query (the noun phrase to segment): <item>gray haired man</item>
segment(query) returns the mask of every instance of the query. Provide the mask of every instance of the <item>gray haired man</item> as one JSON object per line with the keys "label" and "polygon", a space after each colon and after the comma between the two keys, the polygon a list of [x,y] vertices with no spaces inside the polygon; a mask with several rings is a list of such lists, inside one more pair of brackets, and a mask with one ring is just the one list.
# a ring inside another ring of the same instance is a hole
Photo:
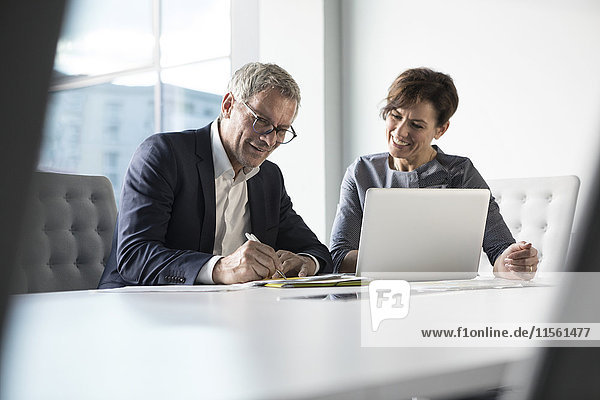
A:
{"label": "gray haired man", "polygon": [[332,272],[332,263],[329,252],[293,209],[279,167],[265,159],[280,145],[288,145],[297,135],[292,126],[299,108],[300,92],[295,80],[282,68],[274,64],[250,63],[235,71],[221,104],[221,111],[217,120],[202,129],[181,132],[156,134],[145,140],[135,153],[125,177],[112,251],[98,288],[109,288],[130,285],[194,284],[225,284],[251,281],[275,276],[278,271],[286,275],[302,276]]}

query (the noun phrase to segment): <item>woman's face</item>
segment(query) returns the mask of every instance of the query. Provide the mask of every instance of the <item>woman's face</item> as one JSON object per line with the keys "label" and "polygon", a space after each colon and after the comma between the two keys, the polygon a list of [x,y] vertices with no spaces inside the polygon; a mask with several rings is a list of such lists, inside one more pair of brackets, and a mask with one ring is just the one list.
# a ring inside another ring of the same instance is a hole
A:
{"label": "woman's face", "polygon": [[390,154],[394,159],[394,165],[397,167],[402,164],[402,170],[411,170],[431,160],[435,153],[431,146],[431,140],[440,138],[448,128],[450,122],[447,122],[441,126],[437,126],[437,112],[429,102],[422,102],[408,108],[399,108],[391,111],[386,118],[386,137],[388,144]]}

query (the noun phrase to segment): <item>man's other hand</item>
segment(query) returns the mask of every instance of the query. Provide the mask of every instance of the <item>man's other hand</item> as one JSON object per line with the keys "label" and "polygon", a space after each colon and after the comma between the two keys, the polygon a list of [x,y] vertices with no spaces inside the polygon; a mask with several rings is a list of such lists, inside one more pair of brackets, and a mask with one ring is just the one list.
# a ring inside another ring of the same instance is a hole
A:
{"label": "man's other hand", "polygon": [[[310,257],[302,255],[298,255],[289,251],[283,250],[278,250],[276,253],[281,263],[281,271],[287,276],[293,276],[304,277],[314,275],[316,270],[316,266],[314,262]],[[278,276],[274,274],[273,278],[278,278]]]}

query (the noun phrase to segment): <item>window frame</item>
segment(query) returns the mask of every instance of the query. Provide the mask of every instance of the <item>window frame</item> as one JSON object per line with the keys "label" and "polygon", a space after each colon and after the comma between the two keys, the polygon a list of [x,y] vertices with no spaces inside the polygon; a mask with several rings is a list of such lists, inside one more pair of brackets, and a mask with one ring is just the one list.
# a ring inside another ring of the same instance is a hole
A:
{"label": "window frame", "polygon": [[[165,67],[161,66],[161,48],[160,39],[162,30],[161,17],[162,2],[168,0],[152,0],[152,29],[154,40],[152,64],[130,69],[126,69],[105,74],[85,76],[66,76],[52,79],[49,88],[49,93],[89,87],[105,83],[110,83],[116,79],[142,74],[155,73],[156,79],[154,86],[154,131],[163,131],[163,120],[162,116],[163,102],[162,87],[163,83],[161,77],[162,71],[181,67],[209,62],[219,59],[228,59],[232,71],[242,64],[258,57],[258,38],[257,34],[258,10],[258,0],[229,0],[230,7],[231,42],[228,56],[204,59]],[[247,31],[254,26],[255,36],[244,35],[243,31]],[[257,18],[241,18],[243,14],[249,13]],[[233,27],[236,22],[243,25],[239,29]],[[236,57],[235,52],[244,53]],[[234,65],[234,60],[238,60]]]}

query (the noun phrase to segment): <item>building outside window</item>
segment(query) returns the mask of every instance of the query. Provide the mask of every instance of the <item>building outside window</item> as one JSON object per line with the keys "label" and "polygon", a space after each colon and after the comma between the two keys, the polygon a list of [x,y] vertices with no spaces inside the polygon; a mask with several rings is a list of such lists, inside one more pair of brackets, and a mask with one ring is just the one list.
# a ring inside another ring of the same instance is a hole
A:
{"label": "building outside window", "polygon": [[217,118],[220,108],[220,102],[231,72],[231,46],[230,41],[231,21],[229,0],[89,0],[72,0],[68,5],[57,50],[43,138],[38,165],[38,169],[73,173],[105,175],[111,180],[118,201],[123,177],[133,152],[146,137],[157,132],[200,128]]}

